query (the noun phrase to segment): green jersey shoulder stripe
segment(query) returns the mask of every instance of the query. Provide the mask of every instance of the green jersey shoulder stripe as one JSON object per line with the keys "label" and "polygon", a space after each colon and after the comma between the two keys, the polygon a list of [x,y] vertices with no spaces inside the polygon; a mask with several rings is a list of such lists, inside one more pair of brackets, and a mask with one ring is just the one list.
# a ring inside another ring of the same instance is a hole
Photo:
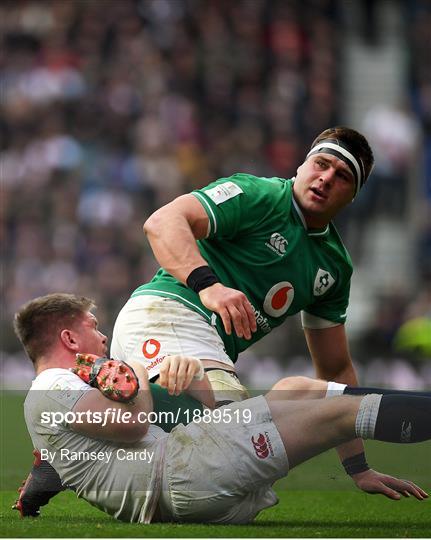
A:
{"label": "green jersey shoulder stripe", "polygon": [[201,203],[204,206],[209,218],[210,227],[209,231],[208,236],[212,234],[212,235],[216,234],[217,230],[217,221],[213,211],[208,203],[205,199],[200,193],[196,192],[192,192],[192,196],[193,194]]}

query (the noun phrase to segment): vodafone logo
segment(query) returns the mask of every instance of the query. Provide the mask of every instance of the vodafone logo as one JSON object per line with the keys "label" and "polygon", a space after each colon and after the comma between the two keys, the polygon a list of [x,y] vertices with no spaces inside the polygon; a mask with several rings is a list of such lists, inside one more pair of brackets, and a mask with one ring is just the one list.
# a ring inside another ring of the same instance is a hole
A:
{"label": "vodafone logo", "polygon": [[286,313],[292,303],[294,296],[294,287],[290,282],[284,281],[278,283],[271,288],[266,295],[263,306],[266,313],[271,316],[276,317],[280,317]]}
{"label": "vodafone logo", "polygon": [[144,343],[142,347],[142,351],[144,355],[147,359],[151,359],[157,356],[160,351],[161,345],[159,341],[154,339],[149,339],[144,342]]}
{"label": "vodafone logo", "polygon": [[259,459],[264,459],[268,457],[269,455],[269,448],[267,442],[267,440],[264,434],[260,433],[257,437],[255,440],[254,436],[251,437],[251,441],[253,445],[256,454]]}
{"label": "vodafone logo", "polygon": [[150,363],[150,364],[146,366],[147,371],[150,371],[158,365],[161,364],[165,357],[166,356],[162,356],[158,358],[157,358]]}

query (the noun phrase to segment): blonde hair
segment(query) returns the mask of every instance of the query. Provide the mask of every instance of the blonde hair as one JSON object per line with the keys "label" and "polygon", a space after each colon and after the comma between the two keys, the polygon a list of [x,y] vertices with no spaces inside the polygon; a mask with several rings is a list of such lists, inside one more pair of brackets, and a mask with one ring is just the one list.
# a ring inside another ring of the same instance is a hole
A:
{"label": "blonde hair", "polygon": [[35,363],[41,356],[45,355],[54,344],[62,329],[73,327],[82,317],[88,311],[96,307],[94,301],[85,297],[62,293],[54,293],[33,299],[20,308],[14,316],[14,330],[30,359]]}

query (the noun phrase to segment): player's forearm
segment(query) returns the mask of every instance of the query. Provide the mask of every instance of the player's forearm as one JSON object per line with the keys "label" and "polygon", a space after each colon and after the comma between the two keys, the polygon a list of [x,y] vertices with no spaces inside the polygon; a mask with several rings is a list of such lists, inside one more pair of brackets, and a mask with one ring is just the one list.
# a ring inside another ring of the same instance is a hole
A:
{"label": "player's forearm", "polygon": [[189,386],[185,391],[187,394],[201,402],[208,407],[212,409],[215,407],[215,400],[214,393],[212,389],[211,385],[206,375],[205,375],[203,381],[193,380]]}
{"label": "player's forearm", "polygon": [[358,386],[358,377],[349,354],[346,352],[343,356],[329,364],[328,362],[320,362],[315,359],[314,360],[315,369],[317,377],[324,380],[342,383],[351,386]]}
{"label": "player's forearm", "polygon": [[[349,357],[349,361],[344,363],[344,366],[340,368],[335,373],[333,369],[328,370],[321,366],[317,366],[316,370],[318,377],[323,379],[341,383],[351,386],[358,386],[358,379],[355,369]],[[364,450],[364,445],[362,439],[355,439],[336,448],[341,461],[365,451]]]}
{"label": "player's forearm", "polygon": [[186,283],[186,280],[193,269],[208,264],[200,253],[192,229],[185,216],[178,214],[170,214],[162,209],[150,217],[145,224],[144,229],[154,254],[160,265],[181,282]]}
{"label": "player's forearm", "polygon": [[340,461],[344,461],[346,459],[350,457],[355,456],[363,452],[364,452],[364,444],[362,439],[356,439],[337,447],[336,449],[340,459]]}
{"label": "player's forearm", "polygon": [[122,442],[135,442],[141,439],[148,430],[149,424],[142,412],[147,414],[153,410],[151,394],[148,388],[142,386],[137,395],[132,402],[127,403],[115,402],[106,398],[98,389],[90,390],[79,400],[73,409],[75,421],[69,422],[71,429],[76,432],[92,438]]}
{"label": "player's forearm", "polygon": [[[360,439],[356,439],[349,442],[339,446],[336,449],[341,462],[348,458],[364,452],[364,442]],[[335,382],[343,383],[352,386],[358,386],[358,380],[356,372],[352,363],[350,361],[350,365],[348,365],[337,374],[332,380]]]}
{"label": "player's forearm", "polygon": [[[319,330],[315,329],[305,329],[305,333],[308,346],[312,356],[316,372],[318,378],[328,381],[343,383],[352,386],[358,386],[358,378],[350,356],[346,333],[344,325],[339,325],[334,327]],[[363,444],[361,440],[355,440],[342,445],[337,449],[341,459],[342,460],[362,452],[363,450]]]}

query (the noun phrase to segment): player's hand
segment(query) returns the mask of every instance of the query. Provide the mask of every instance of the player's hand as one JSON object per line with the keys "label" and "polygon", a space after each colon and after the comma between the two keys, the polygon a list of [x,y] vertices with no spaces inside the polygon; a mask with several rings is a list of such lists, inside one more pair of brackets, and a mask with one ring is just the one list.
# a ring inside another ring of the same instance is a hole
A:
{"label": "player's hand", "polygon": [[232,324],[236,334],[240,338],[251,339],[252,333],[257,330],[256,319],[251,305],[245,294],[237,290],[225,286],[220,283],[217,283],[200,291],[199,295],[203,305],[212,311],[220,315],[226,332],[229,336],[232,332]]}
{"label": "player's hand", "polygon": [[203,369],[201,361],[197,358],[185,356],[174,355],[172,356],[167,356],[163,359],[160,370],[159,380],[158,382],[161,387],[165,387],[170,395],[178,395],[189,387],[194,378],[199,376],[201,373],[203,376]]}
{"label": "player's hand", "polygon": [[358,488],[370,494],[382,494],[391,499],[395,500],[399,500],[402,496],[407,497],[413,496],[420,500],[428,498],[428,494],[421,488],[410,481],[398,479],[394,477],[380,473],[371,469],[351,476]]}

